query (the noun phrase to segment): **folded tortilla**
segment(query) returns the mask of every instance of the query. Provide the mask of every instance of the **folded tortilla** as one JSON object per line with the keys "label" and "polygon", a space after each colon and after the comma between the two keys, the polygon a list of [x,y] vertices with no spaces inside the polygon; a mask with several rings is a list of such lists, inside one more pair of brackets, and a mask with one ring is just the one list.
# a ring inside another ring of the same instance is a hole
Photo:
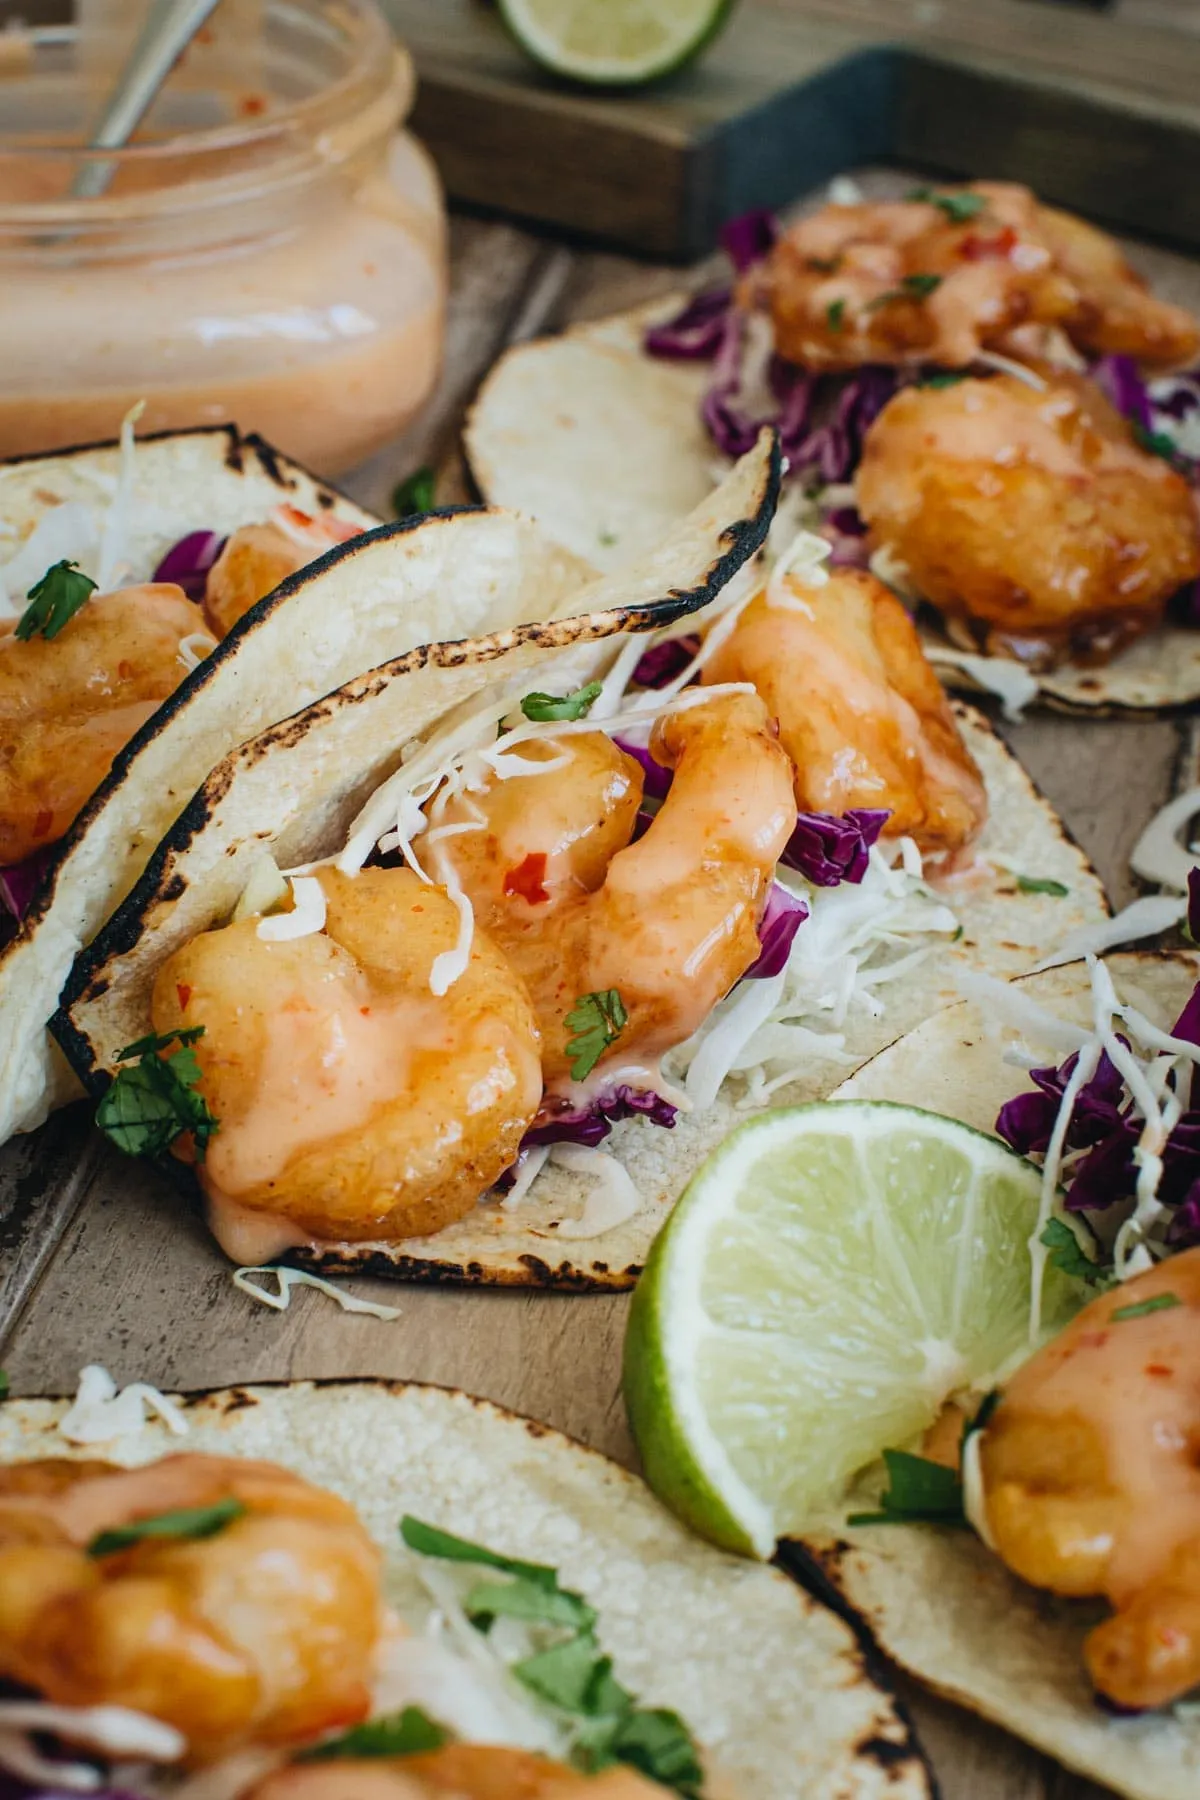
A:
{"label": "folded tortilla", "polygon": [[[72,963],[138,879],[152,850],[207,772],[233,747],[361,673],[426,643],[469,638],[570,611],[591,572],[530,522],[507,513],[474,509],[387,525],[326,553],[253,607],[127,745],[63,842],[19,934],[0,954],[0,1141],[40,1123],[50,1109],[80,1091],[44,1029]],[[146,439],[137,445],[129,536],[135,579],[146,579],[169,544],[201,525],[221,533],[266,517],[284,499],[314,513],[331,507],[364,527],[377,523],[260,442],[227,428]],[[648,556],[637,600],[649,617],[658,607],[664,617],[707,598],[761,542],[776,500],[778,453],[768,432],[760,445],[699,513],[696,530],[712,528],[697,577],[700,593],[674,599],[669,570]],[[63,499],[96,497],[97,484],[116,476],[119,452],[115,445],[16,463],[0,469],[0,514],[23,535],[41,510]]]}
{"label": "folded tortilla", "polygon": [[[516,346],[498,361],[479,392],[464,434],[469,464],[480,491],[489,501],[529,512],[574,553],[603,568],[618,568],[705,493],[724,461],[700,419],[700,404],[712,377],[710,364],[650,358],[641,348],[646,327],[677,313],[685,297],[678,294],[641,309],[579,326],[561,336]],[[1035,676],[1043,699],[1059,708],[1093,714],[1155,712],[1200,700],[1200,631],[1166,626],[1147,634],[1103,667],[1064,667]],[[972,677],[949,657],[962,654],[936,626],[922,626],[926,647],[947,683],[974,690]]]}
{"label": "folded tortilla", "polygon": [[[597,673],[614,653],[613,635],[654,621],[629,603],[656,590],[647,568],[675,569],[675,587],[705,593],[706,537],[686,522],[661,539],[650,565],[613,574],[589,593],[611,610],[462,644],[429,646],[357,680],[260,736],[218,765],[149,862],[145,876],[73,971],[52,1029],[85,1084],[98,1095],[108,1085],[121,1049],[151,1030],[150,999],[157,970],[173,952],[201,932],[228,921],[264,849],[286,870],[340,853],[362,804],[399,763],[401,748],[432,730],[454,706],[515,675],[543,691],[562,692]],[[737,1089],[729,1082],[713,1105],[680,1118],[672,1131],[636,1118],[617,1127],[608,1143],[633,1180],[640,1202],[633,1216],[599,1234],[586,1216],[592,1177],[547,1165],[521,1203],[509,1208],[495,1196],[434,1237],[297,1249],[286,1260],[327,1273],[369,1272],[415,1279],[583,1289],[632,1286],[667,1210],[699,1162],[740,1118]],[[981,717],[963,708],[961,726],[987,784],[990,812],[974,869],[954,879],[952,897],[964,935],[888,985],[883,1016],[859,1018],[846,1048],[855,1063],[935,1010],[957,1000],[956,970],[981,967],[1003,976],[1021,973],[1077,928],[1106,916],[1100,882],[1021,768]],[[846,1075],[845,1062],[815,1059],[809,1077],[777,1095],[778,1103],[823,1097]],[[344,559],[314,579],[332,608],[350,565]],[[1018,882],[1016,868],[1057,889],[1032,893]],[[571,673],[555,674],[567,654]]]}
{"label": "folded tortilla", "polygon": [[[1059,1761],[1134,1800],[1194,1800],[1200,1789],[1200,1721],[1183,1710],[1114,1719],[1096,1705],[1085,1672],[1081,1642],[1095,1619],[1095,1603],[1062,1601],[1023,1584],[970,1532],[923,1526],[849,1529],[844,1517],[868,1502],[852,1497],[817,1521],[784,1556],[799,1554],[870,1629],[886,1655],[940,1693],[1006,1728]],[[892,1101],[931,1109],[992,1133],[1001,1104],[1030,1087],[1026,1071],[1003,1060],[1004,1039],[984,1028],[973,1005],[946,1010],[882,1052],[837,1091],[837,1098]],[[1117,955],[1105,959],[1119,993],[1166,1030],[1176,1020],[1200,973],[1200,955],[1182,953]],[[1020,989],[1060,1017],[1088,1028],[1093,1007],[1086,965],[1076,963],[1025,978]],[[868,1471],[863,1489],[877,1495],[878,1483]]]}
{"label": "folded tortilla", "polygon": [[418,1384],[367,1382],[235,1388],[181,1401],[190,1432],[180,1440],[156,1420],[138,1434],[76,1451],[54,1429],[67,1408],[62,1401],[10,1401],[0,1409],[0,1458],[7,1462],[47,1456],[101,1456],[135,1465],[178,1449],[274,1460],[352,1502],[385,1555],[384,1590],[403,1619],[418,1628],[433,1604],[415,1579],[397,1528],[405,1513],[502,1553],[556,1567],[564,1586],[581,1591],[597,1611],[599,1640],[615,1662],[614,1674],[647,1706],[674,1708],[698,1737],[707,1767],[706,1790],[736,1800],[822,1800],[934,1800],[933,1780],[907,1719],[867,1664],[851,1628],[779,1572],[721,1553],[686,1533],[628,1471],[554,1432],[458,1392]]}

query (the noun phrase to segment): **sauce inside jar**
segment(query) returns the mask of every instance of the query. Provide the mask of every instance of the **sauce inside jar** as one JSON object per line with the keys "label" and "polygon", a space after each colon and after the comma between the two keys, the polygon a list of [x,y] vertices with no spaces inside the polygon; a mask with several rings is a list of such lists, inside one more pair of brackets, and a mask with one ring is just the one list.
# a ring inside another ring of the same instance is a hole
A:
{"label": "sauce inside jar", "polygon": [[[400,127],[412,100],[412,66],[369,0],[227,0],[214,16],[211,42],[199,44],[165,89],[138,138],[128,149],[99,157],[80,148],[138,18],[124,0],[83,0],[76,26],[6,34],[0,96],[0,457],[43,452],[113,436],[131,405],[146,400],[139,432],[227,422],[258,431],[294,458],[330,475],[353,466],[400,432],[424,402],[438,373],[445,303],[445,216],[438,180],[422,148]],[[108,186],[94,199],[71,194],[81,170],[98,159],[108,165]]]}

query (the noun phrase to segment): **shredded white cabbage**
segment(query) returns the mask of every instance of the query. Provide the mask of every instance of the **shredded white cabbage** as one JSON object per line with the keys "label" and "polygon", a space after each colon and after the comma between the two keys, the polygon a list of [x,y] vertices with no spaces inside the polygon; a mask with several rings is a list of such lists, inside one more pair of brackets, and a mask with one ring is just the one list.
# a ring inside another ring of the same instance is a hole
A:
{"label": "shredded white cabbage", "polygon": [[640,1205],[640,1196],[630,1174],[612,1154],[599,1148],[562,1142],[551,1147],[550,1158],[552,1165],[593,1180],[596,1184],[587,1196],[582,1216],[575,1220],[560,1220],[552,1235],[559,1239],[593,1239],[611,1231],[635,1215]]}
{"label": "shredded white cabbage", "polygon": [[[371,1316],[386,1321],[391,1321],[401,1316],[401,1309],[353,1296],[332,1282],[305,1271],[284,1266],[267,1265],[238,1267],[231,1277],[234,1286],[247,1295],[274,1310],[287,1311],[293,1289],[297,1287],[313,1288],[333,1299],[344,1312]],[[250,1278],[256,1276],[272,1277],[277,1283],[277,1292],[272,1294]]]}
{"label": "shredded white cabbage", "polygon": [[976,351],[974,361],[1015,377],[1037,391],[1047,391],[1048,383],[1030,367],[1013,359],[993,351],[981,349]]}
{"label": "shredded white cabbage", "polygon": [[904,600],[911,602],[919,598],[912,585],[910,570],[892,546],[883,545],[870,554],[868,566],[871,573]]}
{"label": "shredded white cabbage", "polygon": [[1130,857],[1131,868],[1139,878],[1182,893],[1187,891],[1189,873],[1196,866],[1200,848],[1193,844],[1189,832],[1186,845],[1180,841],[1190,823],[1200,811],[1200,787],[1192,787],[1169,802],[1154,815],[1139,837]]}
{"label": "shredded white cabbage", "polygon": [[198,631],[188,635],[180,640],[177,659],[189,674],[200,665],[216,647],[216,639],[207,631]]}
{"label": "shredded white cabbage", "polygon": [[1187,900],[1178,895],[1157,895],[1138,898],[1112,918],[1080,927],[1068,934],[1054,953],[1037,964],[1033,972],[1039,972],[1090,956],[1102,954],[1115,947],[1159,934],[1177,924],[1186,916]]}
{"label": "shredded white cabbage", "polygon": [[966,1520],[986,1547],[995,1551],[996,1545],[988,1524],[980,1455],[985,1430],[976,1430],[969,1434],[963,1446],[961,1462],[961,1478],[963,1493],[963,1509]]}
{"label": "shredded white cabbage", "polygon": [[1038,680],[1016,660],[979,655],[940,645],[925,644],[927,658],[933,665],[960,669],[981,688],[1001,699],[1004,717],[1012,722],[1019,722],[1027,706],[1036,699],[1040,690]]}
{"label": "shredded white cabbage", "polygon": [[741,1106],[760,1107],[781,1089],[810,1072],[815,1059],[848,1066],[853,1060],[845,1051],[846,1029],[858,1015],[876,1019],[886,1012],[886,984],[910,973],[928,956],[937,940],[955,935],[959,923],[951,908],[937,898],[922,877],[920,851],[909,839],[889,850],[874,845],[862,883],[820,889],[782,866],[775,879],[808,904],[809,915],[796,932],[787,964],[780,976],[740,983],[691,1039],[668,1055],[669,1072],[686,1074],[684,1085],[694,1107],[710,1104],[725,1081],[734,1075],[742,1077]]}
{"label": "shredded white cabbage", "polygon": [[549,1146],[531,1146],[525,1150],[512,1186],[501,1198],[501,1205],[507,1210],[513,1210],[522,1204],[549,1157]]}
{"label": "shredded white cabbage", "polygon": [[827,199],[830,204],[842,206],[852,206],[862,204],[866,198],[865,192],[856,180],[847,175],[838,175],[831,179],[827,192]]}
{"label": "shredded white cabbage", "polygon": [[324,929],[327,913],[326,895],[319,879],[314,876],[292,876],[289,881],[293,904],[291,911],[273,913],[260,919],[256,929],[257,938],[269,942],[281,942],[295,940],[319,933]]}
{"label": "shredded white cabbage", "polygon": [[133,505],[135,481],[135,426],[145,409],[146,402],[142,400],[129,409],[121,423],[118,477],[115,490],[105,514],[101,530],[96,578],[99,591],[106,594],[128,580],[131,571],[129,557],[129,520]]}
{"label": "shredded white cabbage", "polygon": [[811,617],[811,611],[789,586],[789,576],[803,585],[817,588],[827,585],[830,577],[827,565],[832,547],[827,538],[807,529],[801,529],[775,562],[766,589],[767,604],[772,608],[798,610]]}
{"label": "shredded white cabbage", "polygon": [[186,1435],[190,1428],[180,1408],[151,1385],[139,1381],[119,1392],[114,1378],[101,1365],[89,1365],[81,1371],[79,1385],[73,1404],[58,1424],[59,1434],[76,1444],[97,1443],[139,1432],[144,1428],[148,1411],[157,1415],[173,1434]]}

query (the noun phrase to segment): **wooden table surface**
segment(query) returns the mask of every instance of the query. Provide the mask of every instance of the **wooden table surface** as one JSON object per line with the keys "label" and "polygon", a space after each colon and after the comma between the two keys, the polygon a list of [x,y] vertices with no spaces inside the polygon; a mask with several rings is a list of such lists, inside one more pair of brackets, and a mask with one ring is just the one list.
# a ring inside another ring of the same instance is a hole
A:
{"label": "wooden table surface", "polygon": [[[370,1375],[419,1379],[462,1387],[534,1416],[628,1462],[633,1454],[617,1390],[626,1297],[424,1289],[361,1280],[354,1291],[401,1306],[395,1323],[344,1314],[321,1294],[300,1291],[287,1314],[270,1313],[232,1288],[228,1264],[154,1172],[122,1158],[95,1140],[78,1108],[0,1152],[0,1355],[18,1394],[73,1392],[82,1365],[102,1361],[122,1383],[141,1378],[175,1391],[263,1379]],[[461,217],[452,224],[453,289],[445,371],[437,397],[418,428],[348,483],[358,499],[386,514],[392,485],[424,461],[452,466],[460,416],[485,370],[506,345],[573,321],[620,309],[677,286],[680,274],[607,254],[586,253],[498,222]],[[1133,897],[1127,854],[1145,820],[1175,791],[1196,781],[1197,738],[1187,721],[1084,721],[1040,713],[1003,732],[1098,868],[1115,907]],[[1100,1793],[1003,1735],[898,1681],[917,1720],[947,1800],[1088,1800]],[[1200,268],[1165,251],[1145,249],[1137,257],[1162,291],[1200,307]],[[872,190],[908,185],[895,172],[866,178]]]}

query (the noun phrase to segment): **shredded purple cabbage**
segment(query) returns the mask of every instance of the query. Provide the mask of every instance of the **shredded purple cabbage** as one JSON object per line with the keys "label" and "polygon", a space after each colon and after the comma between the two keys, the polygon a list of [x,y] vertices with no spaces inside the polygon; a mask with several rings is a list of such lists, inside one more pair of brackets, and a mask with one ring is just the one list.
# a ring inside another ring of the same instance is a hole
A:
{"label": "shredded purple cabbage", "polygon": [[188,534],[172,546],[161,559],[151,578],[156,582],[175,582],[196,604],[204,601],[208,574],[223,549],[227,539],[216,532],[200,530]]}
{"label": "shredded purple cabbage", "polygon": [[638,761],[644,772],[643,794],[646,799],[662,801],[669,791],[674,773],[657,762],[646,746],[639,745],[622,736],[616,735],[613,740],[621,750]]}
{"label": "shredded purple cabbage", "polygon": [[708,360],[715,356],[723,340],[733,301],[732,289],[723,288],[703,292],[692,298],[680,313],[647,331],[644,345],[649,354],[663,359],[684,360]]}
{"label": "shredded purple cabbage", "polygon": [[594,1148],[608,1136],[615,1122],[638,1115],[648,1117],[653,1124],[669,1129],[674,1127],[679,1109],[657,1093],[622,1084],[595,1097],[584,1107],[572,1106],[569,1101],[549,1099],[543,1103],[543,1110],[554,1109],[552,1114],[530,1128],[523,1137],[521,1148],[567,1142]]}
{"label": "shredded purple cabbage", "polygon": [[720,242],[738,274],[742,274],[767,257],[780,235],[780,228],[774,215],[766,209],[753,209],[728,221],[720,231]]}
{"label": "shredded purple cabbage", "polygon": [[1100,358],[1090,369],[1091,378],[1120,413],[1133,423],[1148,431],[1153,429],[1151,403],[1144,379],[1134,359],[1130,356],[1116,354]]}
{"label": "shredded purple cabbage", "polygon": [[1188,936],[1196,943],[1200,945],[1200,867],[1193,866],[1188,872],[1186,928]]}
{"label": "shredded purple cabbage", "polygon": [[779,861],[796,870],[818,887],[832,887],[844,882],[861,884],[869,865],[869,850],[877,840],[890,815],[888,810],[852,809],[842,816],[819,813],[802,813]]}
{"label": "shredded purple cabbage", "polygon": [[0,907],[19,922],[23,919],[40,885],[43,876],[53,858],[54,850],[51,846],[35,852],[18,864],[0,868]]}
{"label": "shredded purple cabbage", "polygon": [[[1131,1101],[1123,1101],[1123,1079],[1107,1055],[1102,1056],[1092,1077],[1079,1091],[1064,1142],[1065,1151],[1085,1151],[1064,1176],[1064,1206],[1068,1211],[1098,1213],[1135,1197],[1137,1171],[1134,1155],[1143,1122]],[[1200,1243],[1200,1117],[1193,1083],[1187,1106],[1165,1145],[1157,1198],[1175,1211],[1166,1236],[1173,1249]],[[1020,1094],[1001,1107],[995,1132],[1022,1155],[1046,1152],[1064,1091],[1078,1061],[1073,1054],[1059,1067],[1030,1072],[1037,1091]],[[1170,1034],[1200,1046],[1200,988],[1198,984]]]}
{"label": "shredded purple cabbage", "polygon": [[1175,384],[1173,390],[1167,394],[1156,394],[1152,403],[1155,412],[1166,415],[1177,421],[1183,420],[1200,407],[1200,371],[1187,371],[1171,377]]}
{"label": "shredded purple cabbage", "polygon": [[757,959],[745,972],[743,979],[767,979],[779,974],[786,966],[797,931],[809,914],[808,904],[778,882],[773,882],[769,890],[766,905],[758,926],[760,953]]}
{"label": "shredded purple cabbage", "polygon": [[633,682],[644,688],[657,689],[665,686],[683,672],[699,650],[701,641],[698,635],[690,635],[665,641],[646,650],[633,671]]}

